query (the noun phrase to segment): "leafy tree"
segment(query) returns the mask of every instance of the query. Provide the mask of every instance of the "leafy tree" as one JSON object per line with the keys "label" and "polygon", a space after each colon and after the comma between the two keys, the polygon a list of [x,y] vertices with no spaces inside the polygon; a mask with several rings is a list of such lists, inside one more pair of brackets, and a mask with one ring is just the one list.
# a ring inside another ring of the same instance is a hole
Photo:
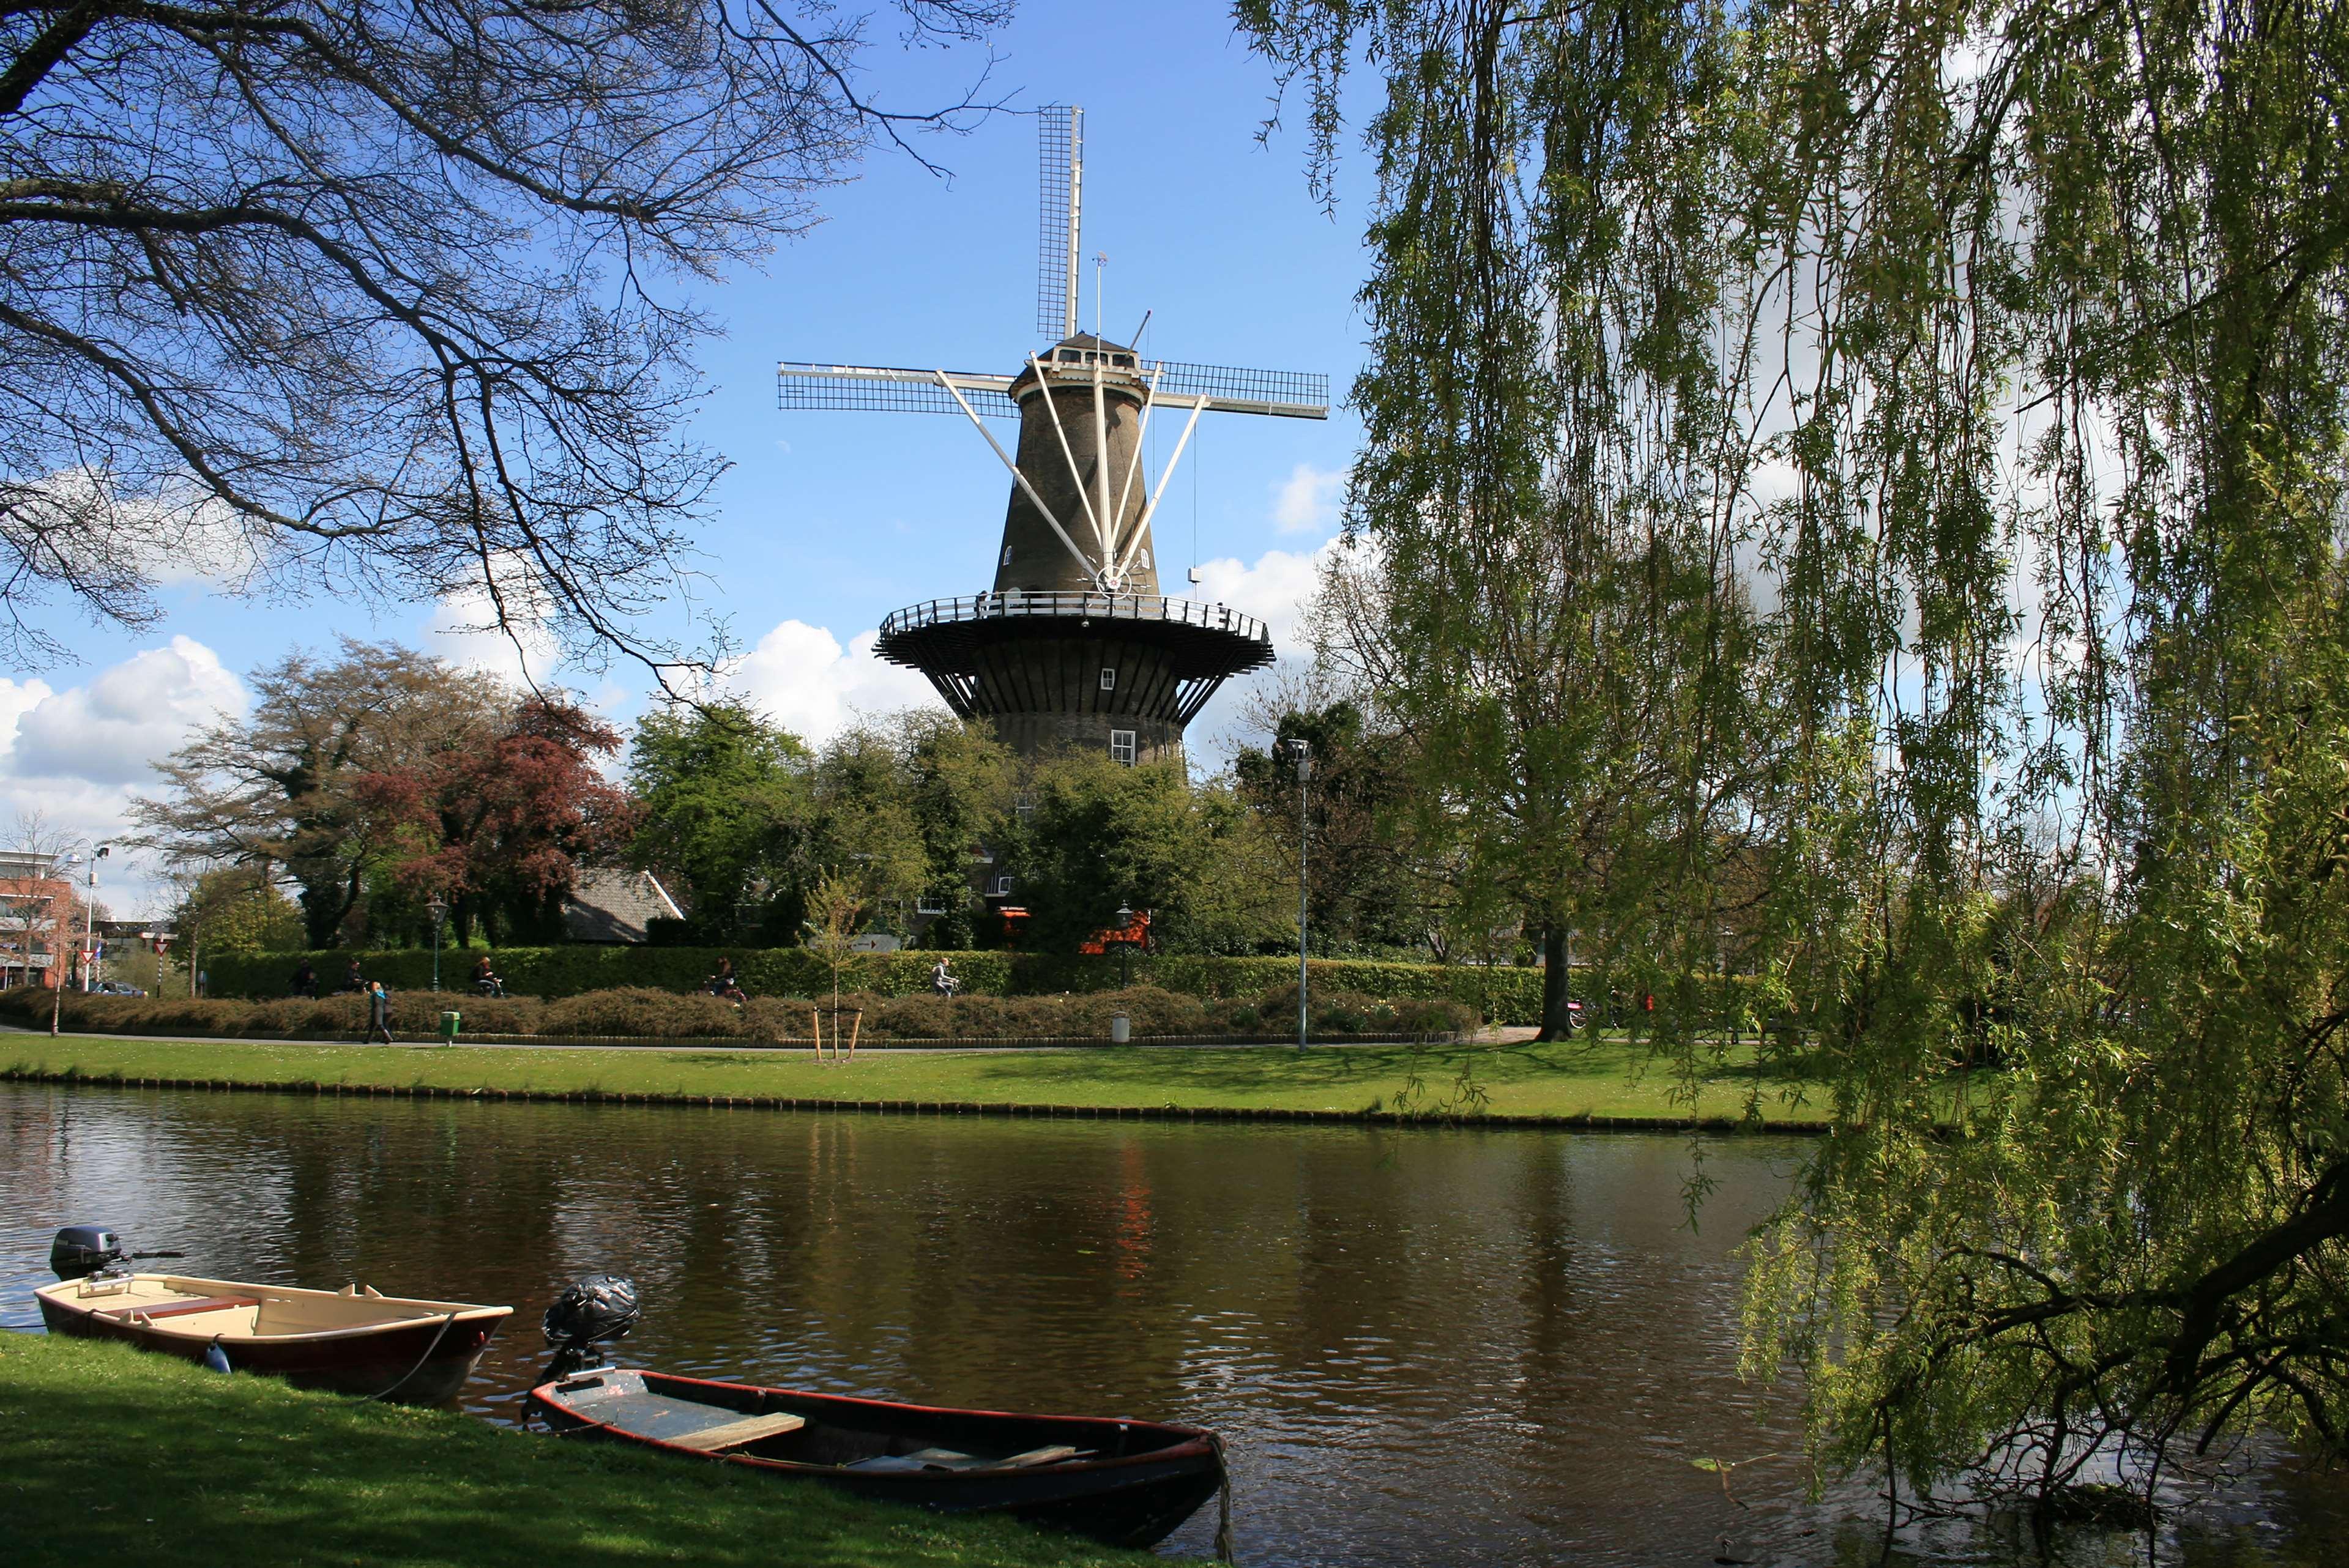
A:
{"label": "leafy tree", "polygon": [[[160,569],[195,562],[232,586],[279,595],[308,587],[429,596],[463,589],[502,629],[551,627],[592,650],[622,649],[664,668],[677,652],[623,625],[659,592],[722,464],[678,437],[697,387],[688,350],[709,319],[661,283],[709,279],[811,225],[814,201],[875,139],[968,124],[969,98],[916,112],[876,105],[862,88],[868,17],[811,0],[641,5],[527,0],[207,0],[160,6],[125,0],[37,0],[0,15],[0,261],[9,280],[0,328],[13,392],[0,416],[0,598],[19,651],[60,651],[24,618],[44,591],[124,624],[149,623]],[[895,8],[913,43],[978,39],[1009,15],[998,0],[901,0]]]}
{"label": "leafy tree", "polygon": [[404,896],[404,909],[379,898],[370,914],[378,941],[398,923],[419,934],[428,931],[421,905],[434,894],[448,900],[455,939],[466,943],[478,923],[492,941],[547,941],[561,934],[561,902],[581,863],[608,858],[628,841],[634,826],[634,808],[621,790],[603,780],[597,760],[618,750],[618,734],[573,704],[543,696],[523,699],[501,731],[481,745],[438,751],[412,765],[371,774],[355,783],[354,794],[393,827],[396,848],[388,854],[388,883]]}
{"label": "leafy tree", "polygon": [[[640,721],[631,744],[628,779],[641,816],[632,852],[641,864],[676,875],[694,915],[721,940],[733,937],[736,911],[799,887],[811,852],[812,758],[804,744],[743,705],[720,703],[696,707],[678,705],[656,710]],[[797,917],[787,909],[783,931],[796,929]]]}
{"label": "leafy tree", "polygon": [[304,929],[301,912],[261,867],[229,867],[199,873],[173,913],[173,925],[188,943],[201,943],[202,951],[215,955],[296,951],[303,946]]}
{"label": "leafy tree", "polygon": [[1021,938],[1040,951],[1071,953],[1093,934],[1112,926],[1120,904],[1151,913],[1153,943],[1178,952],[1247,953],[1294,931],[1284,913],[1296,882],[1281,866],[1278,847],[1226,784],[1194,788],[1178,764],[1127,766],[1088,753],[1034,763],[1024,779],[1028,805],[1005,833],[1001,859],[1016,870],[1019,900],[1031,913]]}
{"label": "leafy tree", "polygon": [[913,800],[907,755],[899,737],[876,725],[858,725],[838,734],[821,749],[812,770],[813,856],[861,888],[865,907],[903,931],[932,874],[926,847]]}
{"label": "leafy tree", "polygon": [[413,851],[399,817],[378,794],[359,788],[369,777],[420,768],[436,757],[478,753],[492,747],[514,699],[500,683],[392,645],[366,645],[346,639],[332,661],[297,653],[250,677],[256,701],[245,717],[222,719],[158,767],[166,789],[161,797],[134,800],[129,815],[143,830],[140,841],[176,861],[201,865],[283,866],[298,887],[307,945],[320,949],[358,934],[369,883]]}
{"label": "leafy tree", "polygon": [[1734,830],[1749,754],[1737,748],[1756,649],[1736,565],[1735,418],[1747,371],[1713,304],[1749,260],[1720,170],[1743,121],[1734,113],[1665,119],[1651,106],[1726,97],[1738,57],[1728,27],[1708,9],[1618,5],[1541,14],[1484,3],[1375,5],[1257,1],[1237,10],[1273,58],[1314,77],[1317,152],[1335,146],[1336,82],[1358,42],[1389,70],[1386,107],[1372,124],[1381,187],[1368,238],[1376,268],[1361,296],[1373,356],[1352,390],[1366,432],[1350,482],[1348,532],[1368,543],[1333,569],[1316,634],[1325,656],[1399,740],[1418,838],[1444,875],[1452,922],[1472,931],[1523,923],[1546,956],[1542,1038],[1568,1034],[1569,936],[1580,930],[1607,951],[1686,975],[1711,960],[1713,841]]}
{"label": "leafy tree", "polygon": [[908,776],[908,802],[926,861],[922,894],[944,913],[935,917],[923,934],[926,945],[962,949],[973,944],[978,903],[971,886],[972,854],[983,846],[1000,840],[1012,814],[1016,769],[1012,755],[985,726],[958,721],[934,711],[915,710],[901,717]]}
{"label": "leafy tree", "polygon": [[[1821,1458],[1882,1465],[1909,1498],[1962,1480],[1979,1496],[2019,1495],[2048,1520],[2094,1466],[2112,1463],[2148,1497],[2173,1460],[2261,1422],[2337,1457],[2349,1444],[2349,182],[2339,176],[2338,105],[2349,98],[2349,17],[2340,7],[1936,4],[1521,9],[1477,0],[1249,0],[1242,21],[1313,93],[1318,170],[1337,141],[1342,72],[1375,58],[1390,91],[1370,136],[1381,167],[1368,462],[1356,509],[1391,551],[1378,624],[1433,583],[1491,603],[1548,526],[1520,497],[1579,482],[1590,432],[1636,428],[1641,443],[1601,466],[1606,518],[1724,518],[1712,535],[1665,525],[1659,592],[1643,597],[1619,551],[1538,591],[1614,593],[1629,646],[1654,641],[1663,725],[1658,795],[1702,791],[1656,821],[1606,824],[1623,911],[1647,904],[1661,957],[1695,953],[1723,883],[1747,881],[1747,951],[1787,1015],[1777,1067],[1821,1080],[1836,1125],[1757,1251],[1749,1365],[1801,1367]],[[1630,370],[1515,434],[1487,425],[1535,407],[1506,385],[1557,335],[1585,366]],[[1410,646],[1370,677],[1415,701],[1423,663],[1476,676],[1465,633]],[[1744,577],[1754,620],[1692,641],[1673,627],[1734,597],[1670,586],[1705,562],[1712,582]],[[1418,377],[1429,407],[1423,449],[1388,387]],[[1391,477],[1461,542],[1420,539]],[[1588,667],[1554,648],[1523,667],[1550,681]],[[1461,332],[1464,312],[1494,322],[1485,349]]]}
{"label": "leafy tree", "polygon": [[1296,864],[1299,827],[1296,769],[1279,748],[1293,738],[1306,741],[1312,758],[1307,808],[1309,912],[1317,951],[1442,945],[1441,925],[1431,920],[1425,867],[1417,861],[1410,831],[1409,781],[1397,737],[1370,733],[1361,706],[1341,697],[1313,707],[1292,707],[1273,717],[1271,743],[1265,748],[1241,748],[1234,760],[1236,789],[1288,865]]}

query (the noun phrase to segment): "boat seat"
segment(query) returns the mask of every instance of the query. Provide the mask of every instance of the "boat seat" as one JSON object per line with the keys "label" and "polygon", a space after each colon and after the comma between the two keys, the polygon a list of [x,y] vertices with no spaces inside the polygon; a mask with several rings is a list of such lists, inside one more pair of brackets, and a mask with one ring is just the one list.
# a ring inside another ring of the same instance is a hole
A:
{"label": "boat seat", "polygon": [[806,1424],[803,1418],[785,1411],[740,1418],[666,1439],[675,1445],[698,1451],[715,1452],[800,1429]]}
{"label": "boat seat", "polygon": [[1010,1456],[998,1462],[1006,1467],[1026,1468],[1052,1464],[1077,1457],[1079,1450],[1071,1446],[1053,1445],[1042,1447]]}
{"label": "boat seat", "polygon": [[129,1320],[143,1319],[150,1321],[222,1310],[258,1307],[261,1304],[258,1298],[217,1296],[172,1301],[146,1305],[134,1304],[101,1309],[97,1315]]}
{"label": "boat seat", "polygon": [[1000,1459],[990,1459],[940,1448],[928,1448],[900,1456],[877,1456],[845,1465],[842,1469],[874,1471],[906,1471],[919,1470],[967,1470],[1035,1467],[1061,1462],[1077,1457],[1080,1451],[1072,1447],[1054,1444]]}

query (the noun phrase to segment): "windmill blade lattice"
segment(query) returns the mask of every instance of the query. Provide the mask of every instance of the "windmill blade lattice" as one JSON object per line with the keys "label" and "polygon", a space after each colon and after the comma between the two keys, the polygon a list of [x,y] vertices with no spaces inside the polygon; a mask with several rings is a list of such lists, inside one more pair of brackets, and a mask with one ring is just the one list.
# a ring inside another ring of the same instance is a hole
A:
{"label": "windmill blade lattice", "polygon": [[1082,109],[1072,106],[1048,106],[1040,110],[1040,261],[1037,329],[1054,341],[1077,332],[1078,285],[1081,235]]}
{"label": "windmill blade lattice", "polygon": [[[906,368],[785,363],[778,368],[778,407],[781,408],[962,414],[965,410],[934,371]],[[969,404],[970,410],[983,417],[1018,419],[1019,409],[1008,392],[1009,377],[951,372],[947,378]]]}
{"label": "windmill blade lattice", "polygon": [[1154,401],[1180,403],[1205,396],[1212,411],[1259,413],[1319,419],[1329,413],[1329,378],[1325,374],[1264,370],[1145,359],[1141,366],[1144,376],[1156,375]]}

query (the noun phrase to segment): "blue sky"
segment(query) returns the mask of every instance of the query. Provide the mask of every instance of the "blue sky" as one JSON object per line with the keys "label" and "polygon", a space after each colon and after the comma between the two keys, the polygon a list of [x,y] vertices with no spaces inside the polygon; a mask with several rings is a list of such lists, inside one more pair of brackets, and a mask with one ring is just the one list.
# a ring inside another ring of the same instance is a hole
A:
{"label": "blue sky", "polygon": [[[700,298],[727,326],[699,355],[711,386],[693,433],[732,461],[700,545],[708,603],[752,653],[737,678],[742,690],[796,728],[820,736],[854,717],[926,699],[926,685],[865,657],[860,642],[891,608],[987,584],[1008,488],[999,465],[966,422],[939,416],[779,412],[771,372],[780,358],[1009,371],[1035,346],[1036,121],[1009,113],[925,147],[951,180],[883,150],[824,199],[822,225]],[[1075,101],[1086,109],[1084,325],[1094,321],[1092,253],[1105,253],[1101,324],[1121,340],[1152,310],[1146,350],[1169,358],[1328,373],[1340,396],[1361,363],[1361,198],[1350,191],[1332,222],[1305,190],[1302,136],[1292,128],[1258,143],[1273,77],[1240,46],[1220,5],[1107,5],[1031,0],[999,39],[991,88],[1021,108]],[[195,580],[171,590],[163,625],[131,634],[53,614],[47,623],[75,656],[56,668],[0,670],[0,796],[70,834],[106,838],[156,758],[214,716],[242,708],[243,674],[299,646],[325,648],[339,634],[392,640],[495,667],[511,657],[499,645],[448,633],[464,616],[450,606],[312,600],[259,604],[222,598]],[[1342,410],[1327,422],[1208,416],[1154,525],[1170,590],[1189,557],[1206,569],[1202,591],[1289,630],[1316,552],[1336,531],[1335,495],[1359,431]],[[878,18],[866,87],[884,99],[919,104],[967,77],[977,56],[901,51]],[[608,676],[551,670],[622,721],[643,710],[647,682],[617,666]],[[1227,743],[1239,703],[1228,691],[1195,729],[1195,755],[1211,764]]]}

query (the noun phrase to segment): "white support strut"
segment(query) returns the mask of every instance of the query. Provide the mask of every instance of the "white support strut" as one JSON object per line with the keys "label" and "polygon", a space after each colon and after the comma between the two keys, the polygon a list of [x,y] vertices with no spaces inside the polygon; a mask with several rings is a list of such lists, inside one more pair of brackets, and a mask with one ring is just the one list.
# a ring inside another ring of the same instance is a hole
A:
{"label": "white support strut", "polygon": [[[1141,471],[1148,437],[1148,430],[1159,381],[1163,374],[1163,366],[1153,366],[1144,397],[1134,443],[1134,456],[1129,466],[1113,515],[1122,521],[1132,500],[1135,481]],[[1121,560],[1123,556],[1128,540],[1113,539],[1112,550]],[[1142,531],[1137,525],[1136,537]]]}
{"label": "white support strut", "polygon": [[948,391],[1014,479],[1019,489],[1035,506],[1056,535],[1094,583],[1107,591],[1101,575],[1092,563],[1077,546],[1017,465],[944,371],[935,372],[939,384]]}
{"label": "white support strut", "polygon": [[1040,357],[1031,352],[1030,363],[1061,449],[1070,471],[1072,485],[1092,531],[1102,566],[1106,566],[1111,555],[1109,533],[1089,494],[1082,476],[1074,461],[1073,454],[1059,414],[1050,382],[1046,377]]}
{"label": "white support strut", "polygon": [[1163,499],[1169,480],[1185,449],[1200,416],[1207,407],[1211,400],[1204,395],[1192,399],[1192,409],[1184,429],[1154,490],[1148,499],[1143,513],[1118,565],[1121,575],[1146,531],[1157,506]]}
{"label": "white support strut", "polygon": [[1110,458],[1101,352],[1091,355],[1095,430],[1096,485],[1100,497],[1095,511],[1100,531],[1104,586],[1113,593],[1121,584],[1122,575],[1115,568],[1115,536],[1119,520],[1110,515],[1108,488]]}

